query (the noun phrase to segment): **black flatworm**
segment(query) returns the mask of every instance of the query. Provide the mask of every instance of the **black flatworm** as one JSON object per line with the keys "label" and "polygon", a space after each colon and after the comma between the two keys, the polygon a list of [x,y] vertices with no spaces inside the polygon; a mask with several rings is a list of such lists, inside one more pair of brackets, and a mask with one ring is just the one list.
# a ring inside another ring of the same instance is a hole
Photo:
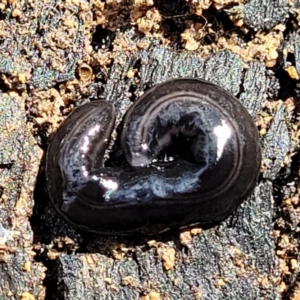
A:
{"label": "black flatworm", "polygon": [[121,147],[128,164],[117,167],[105,167],[103,158],[115,123],[114,105],[106,101],[94,101],[75,109],[59,128],[49,145],[46,162],[46,171],[47,185],[51,201],[58,212],[70,223],[78,229],[108,234],[154,234],[170,229],[196,223],[209,223],[221,220],[234,211],[237,207],[254,189],[260,169],[261,159],[260,143],[257,130],[251,117],[239,101],[223,89],[205,80],[184,78],[167,81],[150,89],[131,106],[125,116],[121,136]]}

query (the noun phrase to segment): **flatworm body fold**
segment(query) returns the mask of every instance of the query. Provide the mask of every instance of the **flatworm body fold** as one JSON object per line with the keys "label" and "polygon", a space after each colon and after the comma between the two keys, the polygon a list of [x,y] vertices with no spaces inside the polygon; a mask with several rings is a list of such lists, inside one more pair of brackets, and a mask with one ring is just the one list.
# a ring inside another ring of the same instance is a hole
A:
{"label": "flatworm body fold", "polygon": [[198,79],[185,78],[171,80],[157,85],[150,89],[131,106],[125,116],[121,136],[121,146],[128,166],[112,167],[105,167],[103,159],[115,122],[115,113],[113,105],[106,101],[94,101],[75,109],[59,128],[48,148],[46,163],[46,174],[49,196],[56,210],[70,223],[78,229],[107,234],[155,234],[169,229],[197,223],[210,223],[222,220],[236,209],[239,204],[252,192],[256,184],[261,162],[260,142],[256,127],[251,117],[239,101],[223,89],[209,82]]}

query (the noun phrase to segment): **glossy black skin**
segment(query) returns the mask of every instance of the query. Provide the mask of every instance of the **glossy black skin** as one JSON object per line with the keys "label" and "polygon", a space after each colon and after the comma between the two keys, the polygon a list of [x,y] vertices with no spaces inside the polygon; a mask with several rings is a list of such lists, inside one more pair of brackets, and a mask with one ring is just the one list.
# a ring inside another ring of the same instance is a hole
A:
{"label": "glossy black skin", "polygon": [[[103,157],[114,127],[115,113],[113,105],[106,101],[95,101],[77,108],[61,125],[50,144],[47,155],[46,169],[47,185],[51,201],[58,212],[75,227],[82,230],[108,234],[154,234],[175,228],[197,223],[210,223],[222,220],[236,209],[239,204],[253,191],[258,177],[261,161],[260,143],[257,130],[251,117],[239,101],[221,88],[205,80],[185,78],[167,81],[150,89],[130,107],[125,117],[120,143],[129,166],[109,168],[103,166]],[[175,155],[174,160],[160,161],[155,160],[170,144],[172,137],[182,135],[187,141],[186,156]]]}

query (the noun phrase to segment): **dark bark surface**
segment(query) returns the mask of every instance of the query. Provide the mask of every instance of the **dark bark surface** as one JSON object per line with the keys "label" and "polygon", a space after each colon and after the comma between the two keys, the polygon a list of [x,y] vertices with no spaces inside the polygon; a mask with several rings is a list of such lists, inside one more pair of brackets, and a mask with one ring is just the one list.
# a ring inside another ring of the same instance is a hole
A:
{"label": "dark bark surface", "polygon": [[[289,4],[285,1],[250,1],[244,4],[223,6],[218,11],[212,6],[202,13],[209,21],[217,17],[215,34],[227,38],[229,30],[235,30],[242,44],[253,40],[257,30],[276,33],[275,25],[287,24],[279,45],[277,63],[271,68],[264,59],[254,57],[249,61],[230,49],[223,49],[199,52],[206,42],[201,41],[198,51],[185,51],[177,40],[186,21],[198,22],[199,18],[186,3],[161,1],[152,5],[162,14],[161,31],[165,30],[165,21],[171,22],[175,42],[167,46],[158,37],[145,37],[127,20],[135,7],[132,1],[125,10],[111,15],[115,10],[108,5],[103,15],[113,23],[101,30],[96,26],[88,26],[90,20],[98,17],[96,4],[72,1],[45,1],[5,4],[0,14],[0,70],[1,74],[0,125],[0,299],[186,299],[278,299],[297,293],[298,268],[293,268],[288,255],[299,263],[296,250],[298,243],[297,232],[300,216],[297,202],[292,207],[283,205],[284,200],[297,196],[299,162],[297,117],[299,90],[299,80],[285,70],[292,65],[300,75],[300,42],[297,19],[297,3]],[[75,106],[94,99],[103,99],[114,103],[118,113],[118,124],[131,103],[144,91],[157,83],[177,77],[198,77],[214,82],[239,98],[256,121],[261,132],[263,159],[262,173],[254,193],[230,216],[222,222],[196,230],[178,231],[145,238],[105,236],[99,236],[76,231],[57,215],[49,202],[45,185],[44,158],[50,125],[58,122]],[[79,72],[84,62],[89,62],[94,75],[91,80],[84,81]],[[106,65],[101,67],[101,60],[97,54],[102,47],[104,55],[114,54]],[[243,30],[231,23],[229,16],[244,20]],[[288,237],[290,246],[282,245],[283,238]],[[286,254],[278,256],[278,248]],[[283,49],[289,49],[287,56]]]}

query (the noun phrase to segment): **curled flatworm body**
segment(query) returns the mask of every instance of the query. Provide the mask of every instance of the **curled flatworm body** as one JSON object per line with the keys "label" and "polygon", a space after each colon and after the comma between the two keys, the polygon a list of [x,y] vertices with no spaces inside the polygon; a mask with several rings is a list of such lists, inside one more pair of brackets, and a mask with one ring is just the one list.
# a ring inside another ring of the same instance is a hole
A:
{"label": "curled flatworm body", "polygon": [[103,158],[115,123],[115,109],[109,101],[94,101],[75,109],[59,128],[49,145],[46,162],[46,178],[50,198],[57,211],[74,226],[83,230],[111,234],[154,234],[170,229],[196,223],[210,223],[221,220],[234,211],[237,207],[254,189],[259,172],[261,160],[260,144],[257,130],[251,117],[239,101],[223,89],[205,80],[184,78],[167,81],[150,89],[131,106],[125,116],[120,137],[121,147],[127,162],[121,166],[105,167]]}

